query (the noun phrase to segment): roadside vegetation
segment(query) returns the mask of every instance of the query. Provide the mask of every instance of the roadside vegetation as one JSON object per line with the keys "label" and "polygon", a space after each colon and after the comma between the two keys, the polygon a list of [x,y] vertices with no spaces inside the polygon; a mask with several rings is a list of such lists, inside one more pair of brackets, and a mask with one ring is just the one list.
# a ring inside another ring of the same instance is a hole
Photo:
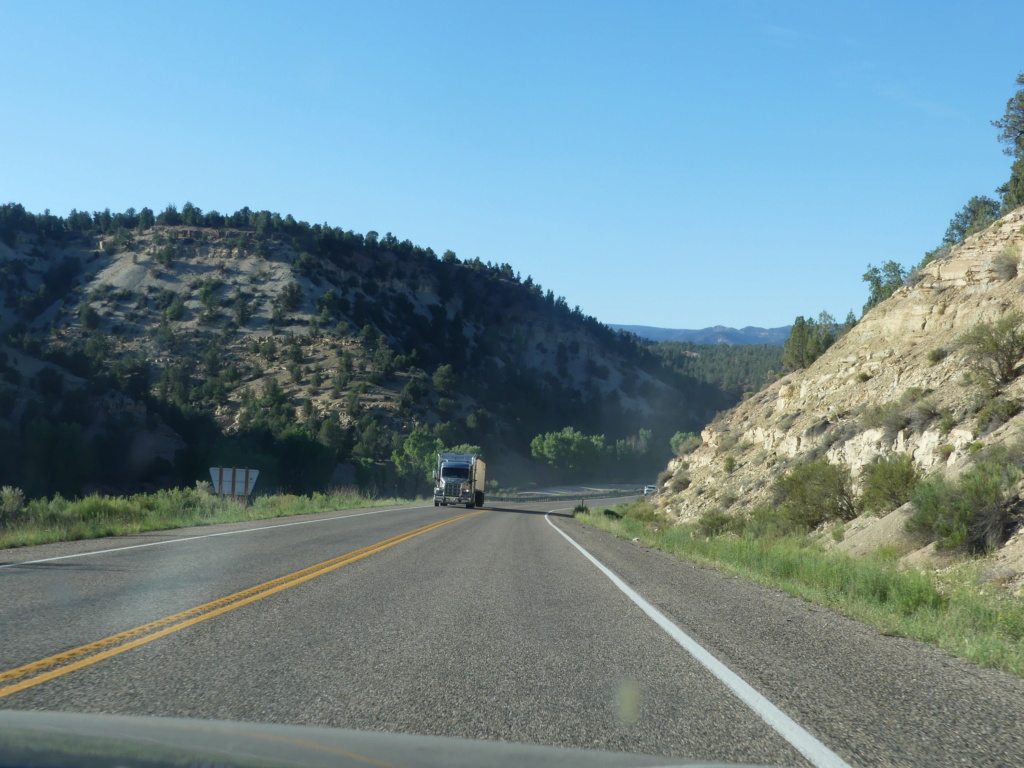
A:
{"label": "roadside vegetation", "polygon": [[[1024,676],[1024,602],[993,582],[984,557],[1002,546],[1022,522],[1020,494],[1024,443],[985,446],[980,440],[970,454],[971,464],[954,477],[941,470],[923,478],[908,454],[883,455],[861,469],[857,484],[846,465],[830,463],[821,453],[789,467],[772,482],[770,502],[738,510],[731,495],[690,523],[674,526],[643,500],[627,506],[580,512],[575,516],[583,522],[692,561],[712,565],[838,611],[887,633],[927,642],[970,661]],[[993,429],[1018,412],[1017,403],[1004,397],[1005,387],[1020,376],[1018,362],[1024,354],[1024,317],[1013,313],[995,323],[978,325],[958,340],[968,362],[964,384],[974,388],[976,406],[973,410],[979,429]],[[885,515],[910,502],[907,529],[938,549],[968,555],[959,565],[931,574],[899,567],[900,550],[884,547],[871,556],[857,558],[826,548],[827,531],[841,541],[845,524],[860,515]],[[952,428],[952,414],[939,412],[928,391],[913,388],[894,401],[871,406],[858,416],[862,428],[880,428],[892,437],[901,430],[921,430],[941,418],[945,434]],[[686,490],[689,478],[685,462],[675,473],[663,473],[658,484],[671,494]],[[695,436],[679,433],[672,444],[680,457],[697,447]]]}
{"label": "roadside vegetation", "polygon": [[749,532],[727,535],[709,533],[698,523],[673,526],[644,500],[628,505],[577,513],[577,520],[649,547],[657,548],[687,560],[719,568],[832,609],[877,628],[883,634],[907,637],[931,644],[969,661],[1024,676],[1024,603],[981,579],[984,562],[972,561],[934,575],[897,567],[898,552],[885,549],[863,559],[829,551],[806,535],[800,533],[753,535]]}
{"label": "roadside vegetation", "polygon": [[214,495],[209,483],[201,482],[194,488],[165,490],[150,494],[137,494],[129,496],[108,496],[92,495],[77,499],[65,499],[58,494],[51,498],[38,498],[26,501],[20,489],[7,486],[0,489],[0,548],[19,547],[46,543],[132,534],[148,531],[253,520],[405,503],[401,500],[376,498],[364,495],[353,489],[337,489],[330,492],[307,495],[278,494],[254,497],[250,505]]}
{"label": "roadside vegetation", "polygon": [[[943,467],[924,478],[908,453],[880,454],[854,478],[846,466],[829,462],[823,455],[833,439],[778,475],[771,486],[771,502],[737,510],[724,503],[702,514],[696,525],[704,536],[727,534],[753,538],[806,535],[827,524],[841,537],[841,525],[863,514],[883,516],[911,501],[913,510],[906,527],[936,548],[983,556],[1001,547],[1023,521],[1019,499],[1024,459],[1024,442],[986,446],[981,440],[970,446],[969,465],[948,476]],[[1006,395],[1006,389],[1021,373],[1019,362],[1024,355],[1024,315],[1011,312],[994,323],[980,323],[962,335],[956,344],[964,353],[966,370],[961,383],[971,389],[972,407],[957,418],[951,411],[940,409],[933,392],[912,386],[892,401],[865,406],[856,417],[852,430],[881,429],[890,443],[900,432],[920,433],[938,421],[940,433],[947,435],[960,420],[973,421],[976,436],[986,435],[1020,412],[1020,403]],[[673,473],[660,475],[658,484],[673,494],[690,485],[685,462]],[[679,452],[696,442],[679,433],[673,441]],[[722,467],[730,474],[735,463],[727,454]],[[835,440],[848,433],[839,427]]]}

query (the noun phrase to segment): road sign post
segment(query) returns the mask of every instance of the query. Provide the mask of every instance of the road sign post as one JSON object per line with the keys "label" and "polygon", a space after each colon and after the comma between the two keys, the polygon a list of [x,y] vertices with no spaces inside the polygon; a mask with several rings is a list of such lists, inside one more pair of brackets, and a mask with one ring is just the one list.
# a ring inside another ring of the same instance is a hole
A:
{"label": "road sign post", "polygon": [[229,496],[233,500],[244,499],[247,503],[259,474],[259,470],[247,468],[240,468],[210,467],[210,474],[216,492],[219,497]]}

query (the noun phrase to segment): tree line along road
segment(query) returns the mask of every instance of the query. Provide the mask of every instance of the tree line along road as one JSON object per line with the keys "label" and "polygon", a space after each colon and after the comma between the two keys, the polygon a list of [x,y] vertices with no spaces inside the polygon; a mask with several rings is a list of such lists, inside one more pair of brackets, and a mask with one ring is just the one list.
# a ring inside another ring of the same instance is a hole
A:
{"label": "tree line along road", "polygon": [[480,511],[422,506],[343,512],[0,551],[0,709],[127,714],[309,725],[508,741],[758,764],[844,766],[1019,765],[1024,751],[1024,683],[1017,678],[971,665],[913,641],[885,636],[832,612],[583,526],[572,520],[563,502],[497,505]]}

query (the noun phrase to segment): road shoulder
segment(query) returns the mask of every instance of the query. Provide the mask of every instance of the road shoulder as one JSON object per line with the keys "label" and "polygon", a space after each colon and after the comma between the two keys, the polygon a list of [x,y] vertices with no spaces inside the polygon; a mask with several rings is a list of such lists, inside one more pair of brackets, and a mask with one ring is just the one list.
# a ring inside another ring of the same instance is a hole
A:
{"label": "road shoulder", "polygon": [[665,614],[683,630],[767,698],[829,746],[842,745],[841,755],[852,763],[887,764],[878,751],[902,756],[891,764],[939,764],[953,754],[967,755],[971,765],[1009,765],[1024,755],[1024,735],[1019,726],[1024,716],[1024,681],[1005,673],[981,668],[916,641],[882,635],[874,629],[824,608],[709,567],[697,565],[565,518],[557,518],[555,524]]}

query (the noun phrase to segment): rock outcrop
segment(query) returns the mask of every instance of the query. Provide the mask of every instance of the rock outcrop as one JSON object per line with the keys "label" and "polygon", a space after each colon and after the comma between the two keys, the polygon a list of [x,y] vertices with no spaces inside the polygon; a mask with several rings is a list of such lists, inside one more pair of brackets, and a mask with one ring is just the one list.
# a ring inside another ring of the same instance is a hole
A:
{"label": "rock outcrop", "polygon": [[[1024,207],[1009,214],[918,271],[892,297],[877,306],[808,368],[790,373],[710,424],[702,433],[703,444],[690,454],[671,461],[659,500],[664,511],[676,520],[693,519],[708,511],[740,512],[770,500],[773,479],[801,461],[822,457],[848,465],[855,479],[865,465],[880,456],[900,452],[909,454],[922,473],[938,471],[957,472],[969,464],[978,446],[1018,442],[1024,432],[1024,413],[1001,424],[983,424],[976,414],[979,387],[965,383],[966,352],[960,339],[978,323],[995,321],[1011,312],[1024,312]],[[1002,396],[1024,401],[1023,376],[1007,385]]]}

